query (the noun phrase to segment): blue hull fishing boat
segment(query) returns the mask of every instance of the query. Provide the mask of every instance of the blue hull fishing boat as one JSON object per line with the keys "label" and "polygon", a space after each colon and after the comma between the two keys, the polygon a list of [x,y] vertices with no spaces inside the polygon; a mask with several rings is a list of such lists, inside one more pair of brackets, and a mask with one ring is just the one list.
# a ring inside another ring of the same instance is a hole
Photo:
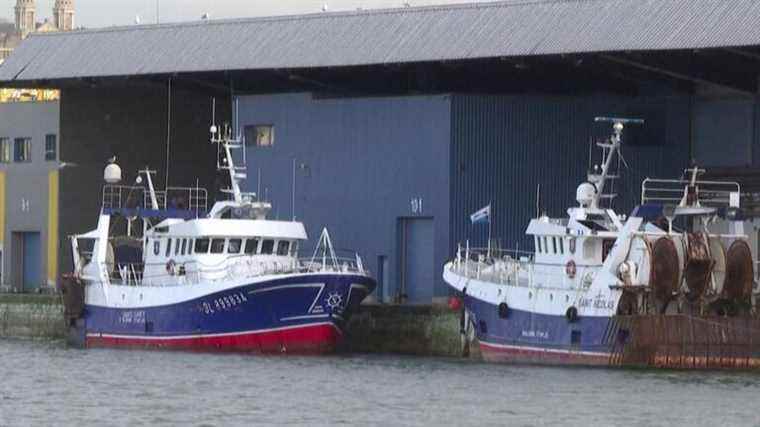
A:
{"label": "blue hull fishing boat", "polygon": [[347,258],[337,258],[328,232],[324,229],[314,252],[307,258],[298,258],[299,247],[308,238],[303,224],[295,221],[275,221],[265,218],[272,205],[240,190],[240,183],[245,177],[245,166],[236,166],[232,151],[244,146],[239,139],[233,139],[229,128],[220,131],[213,125],[211,142],[218,146],[219,170],[230,178],[230,200],[216,202],[208,213],[206,190],[198,188],[169,188],[159,192],[153,185],[153,170],[141,170],[133,186],[120,185],[121,170],[114,160],[106,167],[102,206],[96,230],[71,237],[74,266],[73,280],[83,288],[84,303],[78,321],[82,342],[88,347],[118,347],[278,353],[324,353],[333,351],[340,342],[349,317],[377,285],[357,254]]}
{"label": "blue hull fishing boat", "polygon": [[699,180],[704,171],[697,168],[686,170],[683,178],[670,180],[646,179],[642,184],[642,203],[627,217],[601,205],[614,195],[605,194],[605,183],[614,178],[609,171],[613,160],[619,152],[624,126],[632,120],[597,118],[613,124],[614,134],[600,145],[603,160],[576,189],[577,206],[568,209],[566,218],[553,218],[543,215],[531,220],[526,231],[535,244],[535,252],[514,252],[472,248],[461,244],[454,259],[445,265],[442,278],[464,298],[463,331],[476,337],[483,357],[488,361],[579,365],[648,366],[686,368],[760,368],[760,322],[756,309],[757,289],[754,279],[754,264],[739,210],[741,192],[738,183]]}

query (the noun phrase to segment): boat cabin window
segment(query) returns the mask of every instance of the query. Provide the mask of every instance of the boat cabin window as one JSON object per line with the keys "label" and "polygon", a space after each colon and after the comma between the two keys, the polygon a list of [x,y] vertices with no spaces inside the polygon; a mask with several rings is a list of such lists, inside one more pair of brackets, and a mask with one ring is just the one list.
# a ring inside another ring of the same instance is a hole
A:
{"label": "boat cabin window", "polygon": [[607,227],[598,222],[593,221],[589,220],[579,220],[578,222],[588,228],[592,231],[608,231]]}
{"label": "boat cabin window", "polygon": [[167,239],[167,243],[166,247],[165,256],[168,257],[171,255],[171,249],[172,239],[168,238],[170,239]]}
{"label": "boat cabin window", "polygon": [[614,246],[615,240],[611,239],[604,239],[602,245],[602,261],[603,263],[606,259],[608,255]]}
{"label": "boat cabin window", "polygon": [[541,253],[542,251],[541,239],[540,237],[536,237],[537,252]]}
{"label": "boat cabin window", "polygon": [[195,242],[194,249],[195,253],[199,253],[204,254],[208,252],[209,246],[209,239],[205,238],[201,238],[203,239],[196,239]]}
{"label": "boat cabin window", "polygon": [[257,253],[258,248],[259,244],[259,240],[258,238],[255,238],[251,239],[247,239],[245,243],[244,252],[249,255]]}
{"label": "boat cabin window", "polygon": [[552,241],[553,253],[556,254],[557,252],[557,239],[556,237],[552,237]]}
{"label": "boat cabin window", "polygon": [[176,239],[175,242],[175,256],[176,256],[180,255],[180,251],[181,247],[182,239]]}
{"label": "boat cabin window", "polygon": [[227,252],[231,254],[239,254],[241,249],[242,243],[242,239],[230,239],[228,243],[228,248]]}
{"label": "boat cabin window", "polygon": [[277,255],[283,256],[288,255],[289,251],[290,243],[289,241],[280,240],[278,243],[277,250]]}
{"label": "boat cabin window", "polygon": [[543,242],[544,251],[547,253],[549,252],[549,249],[547,237],[544,236],[543,238],[542,236]]}
{"label": "boat cabin window", "polygon": [[291,256],[297,256],[298,252],[298,241],[293,241],[295,242],[291,242],[290,250],[291,254]]}
{"label": "boat cabin window", "polygon": [[93,253],[95,246],[95,239],[87,238],[77,238],[77,247],[78,253],[81,258],[83,262],[83,265],[87,265],[91,261]]}
{"label": "boat cabin window", "polygon": [[194,240],[192,239],[188,239],[189,242],[188,247],[188,255],[192,254],[193,253],[193,249],[194,245],[193,246]]}
{"label": "boat cabin window", "polygon": [[211,253],[214,254],[219,254],[224,252],[224,249],[225,239],[221,238],[216,238],[211,240]]}
{"label": "boat cabin window", "polygon": [[189,239],[182,239],[181,251],[181,255],[185,255],[187,250],[187,240]]}
{"label": "boat cabin window", "polygon": [[558,237],[559,245],[560,254],[564,255],[564,243],[563,245],[564,238],[562,237]]}
{"label": "boat cabin window", "polygon": [[154,255],[158,256],[160,252],[160,240],[158,239],[153,239],[153,247]]}
{"label": "boat cabin window", "polygon": [[266,254],[268,255],[273,253],[274,245],[274,240],[268,239],[263,241],[262,245],[261,254]]}

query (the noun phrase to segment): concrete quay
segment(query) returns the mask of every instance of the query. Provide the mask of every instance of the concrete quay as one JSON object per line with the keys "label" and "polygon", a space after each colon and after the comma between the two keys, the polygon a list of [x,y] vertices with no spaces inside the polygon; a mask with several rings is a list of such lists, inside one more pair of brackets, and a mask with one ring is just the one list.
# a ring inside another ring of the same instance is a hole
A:
{"label": "concrete quay", "polygon": [[[364,305],[349,321],[346,339],[341,349],[342,352],[393,354],[446,357],[462,357],[463,347],[460,335],[460,313],[445,306],[427,305],[421,306],[383,305]],[[61,295],[27,294],[0,294],[0,338],[24,338],[58,340],[67,338],[68,330],[64,316],[64,304]]]}
{"label": "concrete quay", "polygon": [[65,339],[67,332],[64,316],[64,307],[60,295],[30,294],[0,294],[0,338],[25,338],[58,340]]}

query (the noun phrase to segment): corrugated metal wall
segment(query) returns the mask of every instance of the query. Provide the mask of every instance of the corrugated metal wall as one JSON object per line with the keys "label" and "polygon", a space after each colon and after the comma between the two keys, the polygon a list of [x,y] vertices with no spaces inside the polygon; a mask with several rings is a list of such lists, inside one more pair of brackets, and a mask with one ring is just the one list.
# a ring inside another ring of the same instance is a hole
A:
{"label": "corrugated metal wall", "polygon": [[[537,185],[541,186],[541,209],[551,216],[563,217],[568,206],[575,205],[575,188],[586,178],[590,141],[602,138],[609,134],[610,125],[594,125],[594,116],[617,116],[642,117],[648,122],[643,129],[633,129],[625,135],[623,154],[631,169],[621,171],[624,178],[615,184],[615,190],[620,194],[614,203],[615,211],[628,213],[640,198],[640,182],[645,176],[674,177],[679,176],[689,159],[689,97],[632,98],[602,95],[581,97],[519,96],[483,96],[460,95],[452,97],[451,193],[451,252],[458,243],[469,239],[472,245],[486,245],[488,225],[470,225],[469,214],[492,202],[492,239],[499,239],[503,247],[533,250],[533,243],[523,235],[529,221],[536,215]],[[600,151],[593,149],[593,154],[597,159]]]}
{"label": "corrugated metal wall", "polygon": [[753,147],[755,143],[755,122],[756,108],[754,99],[747,97],[727,97],[710,99],[694,99],[694,120],[692,125],[693,137],[693,156],[700,165],[708,167],[747,167],[753,165]]}
{"label": "corrugated metal wall", "polygon": [[[248,147],[248,188],[273,202],[272,218],[289,219],[293,214],[307,226],[311,246],[315,243],[322,227],[329,227],[336,247],[358,250],[374,274],[378,273],[381,257],[386,257],[389,271],[382,272],[389,280],[383,292],[386,300],[396,294],[399,282],[398,226],[407,218],[433,218],[434,264],[423,267],[433,272],[435,295],[444,295],[448,292],[440,273],[444,260],[449,257],[449,187],[450,97],[441,95],[427,96],[317,99],[308,94],[239,96],[239,126],[274,125],[274,144],[270,147]],[[295,165],[295,207],[292,202],[294,161]],[[431,286],[431,284],[410,284],[410,286]]]}

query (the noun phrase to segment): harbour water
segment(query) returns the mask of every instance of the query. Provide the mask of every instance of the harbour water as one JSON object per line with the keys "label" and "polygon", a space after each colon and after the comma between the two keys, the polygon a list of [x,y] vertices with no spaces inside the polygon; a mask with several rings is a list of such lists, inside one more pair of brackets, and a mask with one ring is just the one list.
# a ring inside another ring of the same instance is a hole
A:
{"label": "harbour water", "polygon": [[59,343],[0,340],[0,426],[55,425],[283,425],[408,425],[613,426],[677,426],[760,426],[760,374],[744,372],[696,372],[639,370],[580,369],[494,365],[460,360],[394,356],[346,355],[327,357],[278,357],[133,351],[70,349]]}

